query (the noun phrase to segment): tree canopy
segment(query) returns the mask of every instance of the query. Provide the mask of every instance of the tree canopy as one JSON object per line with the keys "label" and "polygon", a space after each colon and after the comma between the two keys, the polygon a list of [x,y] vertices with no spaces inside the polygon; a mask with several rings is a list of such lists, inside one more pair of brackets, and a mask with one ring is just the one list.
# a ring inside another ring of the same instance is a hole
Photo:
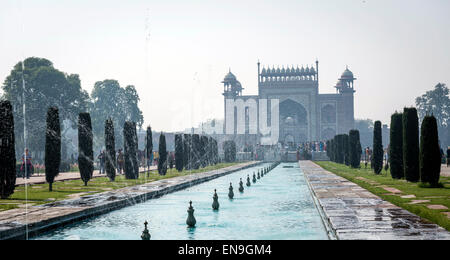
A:
{"label": "tree canopy", "polygon": [[[29,138],[26,143],[31,150],[43,151],[45,143],[46,113],[49,106],[57,106],[59,110],[60,120],[62,122],[67,119],[72,122],[72,127],[75,128],[79,111],[86,111],[89,101],[89,94],[81,88],[79,76],[76,74],[68,74],[55,69],[52,62],[43,58],[31,57],[17,63],[5,80],[2,86],[4,93],[4,98],[10,101],[14,107],[15,129],[17,150],[23,150],[23,132],[24,128],[23,121],[23,104],[26,103],[25,116],[28,136],[38,137],[36,138]],[[25,89],[23,86],[23,81],[25,84]]]}
{"label": "tree canopy", "polygon": [[130,85],[124,88],[122,88],[117,80],[107,79],[108,80],[99,81],[95,83],[91,96],[92,100],[91,113],[93,121],[93,127],[94,135],[98,137],[97,140],[101,141],[104,133],[104,127],[103,123],[106,119],[111,118],[114,124],[116,145],[123,143],[123,137],[119,134],[123,132],[123,127],[126,121],[130,121],[135,122],[139,128],[142,128],[143,122],[143,115],[138,106],[139,96],[134,86]]}

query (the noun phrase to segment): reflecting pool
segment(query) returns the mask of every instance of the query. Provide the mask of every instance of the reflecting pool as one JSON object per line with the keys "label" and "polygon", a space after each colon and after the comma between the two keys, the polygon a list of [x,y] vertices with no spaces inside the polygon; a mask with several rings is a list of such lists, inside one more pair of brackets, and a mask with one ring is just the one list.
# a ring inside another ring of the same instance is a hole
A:
{"label": "reflecting pool", "polygon": [[[253,173],[257,174],[258,170],[270,165],[264,164],[243,170],[155,199],[72,224],[41,235],[34,239],[53,239],[57,240],[68,239],[99,239],[103,240],[114,239],[140,239],[144,227],[143,223],[147,221],[152,240],[163,240],[167,239],[184,240],[192,239],[205,240],[266,240],[289,239],[295,240],[312,239],[317,240],[328,239],[327,233],[319,213],[316,207],[305,179],[297,163],[282,163],[248,187],[245,185],[248,174],[251,180]],[[188,228],[186,224],[188,205],[191,200],[195,210],[194,214],[197,222],[195,228]],[[212,206],[214,189],[217,189],[220,206],[219,211],[213,211]],[[234,189],[234,199],[230,200],[228,196],[228,189],[231,181]],[[240,177],[245,189],[243,193],[238,192]]]}

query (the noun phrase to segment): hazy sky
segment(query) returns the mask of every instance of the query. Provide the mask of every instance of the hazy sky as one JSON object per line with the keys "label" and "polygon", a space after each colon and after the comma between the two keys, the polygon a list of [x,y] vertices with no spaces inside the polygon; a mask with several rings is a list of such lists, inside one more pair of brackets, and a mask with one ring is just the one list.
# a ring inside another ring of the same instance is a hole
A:
{"label": "hazy sky", "polygon": [[117,79],[122,86],[135,85],[141,98],[140,107],[144,114],[146,124],[151,124],[153,129],[166,131],[181,130],[208,118],[223,118],[223,101],[221,81],[230,68],[244,87],[243,95],[257,94],[257,59],[264,65],[311,65],[319,59],[319,93],[335,93],[334,85],[347,64],[355,75],[355,118],[369,118],[387,123],[392,112],[413,105],[416,97],[431,89],[439,82],[450,84],[450,0],[370,0],[250,1],[246,0],[208,1],[166,1],[58,0],[0,0],[0,81],[2,82],[16,63],[25,57],[34,56],[50,59],[56,68],[65,72],[79,74],[83,88],[90,93],[96,80]]}

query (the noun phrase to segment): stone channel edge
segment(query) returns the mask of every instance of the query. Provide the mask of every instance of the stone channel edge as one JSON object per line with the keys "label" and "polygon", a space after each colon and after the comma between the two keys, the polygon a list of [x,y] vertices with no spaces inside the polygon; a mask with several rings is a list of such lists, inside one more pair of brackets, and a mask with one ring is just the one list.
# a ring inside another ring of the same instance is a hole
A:
{"label": "stone channel edge", "polygon": [[[183,176],[173,178],[139,185],[82,197],[77,199],[70,199],[32,207],[41,208],[60,208],[64,210],[65,205],[76,209],[68,213],[53,217],[43,219],[33,223],[24,224],[14,220],[10,221],[0,220],[0,240],[11,239],[22,239],[35,237],[39,233],[49,231],[68,224],[107,213],[119,209],[139,203],[181,190],[242,170],[262,164],[264,162],[248,162],[212,171]],[[117,193],[123,191],[132,191],[123,196],[114,198],[114,195],[100,201],[93,205],[86,203],[83,207],[83,198],[101,197],[107,194]],[[153,184],[157,182],[169,183],[169,185],[162,185],[154,187],[149,187],[149,184]],[[170,185],[180,179],[180,177],[184,177],[180,182]]]}

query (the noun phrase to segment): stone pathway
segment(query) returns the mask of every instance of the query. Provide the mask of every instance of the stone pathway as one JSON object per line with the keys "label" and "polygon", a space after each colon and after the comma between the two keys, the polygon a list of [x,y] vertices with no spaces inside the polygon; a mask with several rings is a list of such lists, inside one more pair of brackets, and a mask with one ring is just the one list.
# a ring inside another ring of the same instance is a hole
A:
{"label": "stone pathway", "polygon": [[316,196],[320,207],[323,211],[325,217],[338,239],[345,240],[409,240],[413,239],[434,240],[450,240],[450,232],[438,226],[384,200],[355,184],[322,168],[316,164],[310,161],[300,161],[299,165],[308,181],[313,192]]}
{"label": "stone pathway", "polygon": [[[20,178],[16,178],[16,186],[28,184],[42,184],[46,183],[45,174],[41,173],[40,175],[34,174],[36,175],[32,176],[28,179]],[[55,181],[62,181],[69,180],[80,179],[80,173],[78,172],[63,172],[58,175],[55,179]],[[106,174],[99,174],[99,170],[95,170],[93,173],[93,178],[100,177],[106,177]],[[146,169],[147,168],[140,167],[139,171],[143,173]],[[151,165],[150,170],[156,170],[158,166],[152,166]]]}
{"label": "stone pathway", "polygon": [[30,206],[26,209],[22,208],[13,209],[0,212],[0,240],[7,239],[24,239],[27,231],[30,236],[36,235],[46,230],[60,226],[86,218],[105,213],[151,199],[213,179],[246,168],[254,166],[261,162],[246,162],[220,169],[194,174],[165,179],[144,184],[80,197],[59,201],[55,201],[44,205]]}
{"label": "stone pathway", "polygon": [[450,177],[450,167],[446,167],[448,166],[445,164],[441,164],[441,176],[445,176]]}

